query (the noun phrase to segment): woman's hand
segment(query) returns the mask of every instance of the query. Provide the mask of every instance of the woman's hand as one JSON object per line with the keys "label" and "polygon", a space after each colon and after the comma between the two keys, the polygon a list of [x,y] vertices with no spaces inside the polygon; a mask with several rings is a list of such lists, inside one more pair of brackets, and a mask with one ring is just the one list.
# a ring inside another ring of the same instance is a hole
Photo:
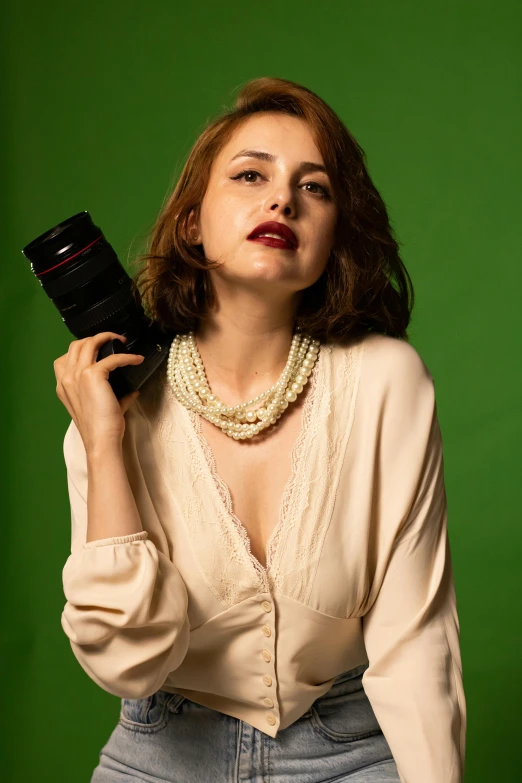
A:
{"label": "woman's hand", "polygon": [[118,400],[108,380],[110,371],[122,366],[142,363],[144,356],[126,353],[110,355],[97,362],[96,357],[101,346],[113,337],[126,342],[126,337],[110,332],[102,332],[93,336],[71,342],[67,353],[54,361],[54,369],[57,382],[56,393],[71,415],[82,437],[86,452],[93,451],[115,443],[121,443],[125,429],[124,415],[139,395],[139,391],[133,392]]}

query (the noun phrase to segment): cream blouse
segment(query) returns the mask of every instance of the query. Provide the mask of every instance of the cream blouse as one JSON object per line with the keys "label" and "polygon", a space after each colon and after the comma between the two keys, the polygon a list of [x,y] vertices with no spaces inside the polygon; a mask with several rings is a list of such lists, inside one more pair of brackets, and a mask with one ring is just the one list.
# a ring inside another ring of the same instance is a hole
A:
{"label": "cream blouse", "polygon": [[323,344],[308,383],[312,384],[303,406],[303,426],[292,452],[292,472],[282,497],[279,520],[268,542],[266,570],[250,552],[248,533],[234,513],[229,489],[217,474],[210,447],[198,427],[199,415],[185,408],[172,394],[163,364],[143,386],[137,402],[127,412],[123,448],[124,461],[144,532],[87,542],[87,467],[82,438],[72,420],[64,439],[72,524],[71,552],[62,571],[66,605],[60,621],[78,661],[90,678],[106,691],[121,698],[140,699],[163,689],[245,721],[272,737],[302,716],[316,699],[328,691],[337,675],[366,662],[362,684],[394,757],[403,783],[461,783],[465,758],[466,712],[460,649],[460,632],[448,535],[441,432],[437,415],[433,378],[414,346],[397,338],[371,333],[347,345]]}

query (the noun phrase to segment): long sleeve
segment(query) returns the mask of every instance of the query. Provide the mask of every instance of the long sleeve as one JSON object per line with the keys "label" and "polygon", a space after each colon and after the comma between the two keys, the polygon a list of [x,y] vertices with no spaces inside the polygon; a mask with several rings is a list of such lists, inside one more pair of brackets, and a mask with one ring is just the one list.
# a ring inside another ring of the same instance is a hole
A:
{"label": "long sleeve", "polygon": [[64,449],[71,513],[71,553],[63,567],[62,580],[66,602],[61,618],[61,625],[70,642],[73,653],[89,677],[107,692],[122,698],[136,699],[150,695],[160,688],[170,672],[182,663],[188,648],[190,631],[187,614],[188,597],[186,588],[179,572],[169,558],[154,545],[146,530],[126,536],[100,539],[87,542],[87,461],[82,439],[72,420],[64,439]]}
{"label": "long sleeve", "polygon": [[391,475],[390,502],[406,487],[406,497],[411,501],[407,514],[399,520],[384,558],[385,565],[378,579],[379,588],[372,606],[361,619],[369,666],[361,681],[395,759],[402,783],[461,783],[464,772],[466,729],[466,706],[463,685],[460,646],[460,633],[447,524],[447,503],[444,479],[442,439],[437,415],[433,379],[417,354],[407,351],[408,360],[394,389],[390,387],[382,418],[382,472]]}

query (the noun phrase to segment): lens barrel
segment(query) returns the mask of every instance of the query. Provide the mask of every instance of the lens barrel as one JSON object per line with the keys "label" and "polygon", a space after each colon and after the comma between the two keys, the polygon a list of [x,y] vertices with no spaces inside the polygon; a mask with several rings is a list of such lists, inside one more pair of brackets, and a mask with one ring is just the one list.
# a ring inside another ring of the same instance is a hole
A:
{"label": "lens barrel", "polygon": [[60,313],[65,324],[72,335],[79,340],[108,330],[128,337],[124,346],[117,338],[103,344],[98,353],[97,361],[112,353],[141,353],[146,359],[138,366],[131,365],[114,369],[109,375],[109,381],[118,399],[142,386],[167,355],[173,335],[167,335],[145,315],[141,303],[134,292],[131,279],[99,227],[95,225],[88,211],[76,214],[37,237],[22,249],[22,253],[31,263],[31,268],[43,289]]}

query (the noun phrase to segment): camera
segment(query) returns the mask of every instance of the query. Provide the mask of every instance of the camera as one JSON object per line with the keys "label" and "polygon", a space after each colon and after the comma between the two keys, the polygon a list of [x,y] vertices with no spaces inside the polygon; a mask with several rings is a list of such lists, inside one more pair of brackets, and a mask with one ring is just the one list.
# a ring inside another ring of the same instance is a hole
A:
{"label": "camera", "polygon": [[125,345],[117,338],[112,339],[102,345],[98,352],[97,361],[116,353],[142,354],[145,358],[141,364],[119,367],[109,372],[109,383],[118,399],[140,388],[167,356],[173,335],[168,335],[146,316],[132,281],[99,227],[94,224],[88,210],[76,214],[39,236],[23,248],[22,253],[31,263],[31,268],[45,292],[59,311],[66,326],[75,338],[82,339],[108,330],[127,337]]}

